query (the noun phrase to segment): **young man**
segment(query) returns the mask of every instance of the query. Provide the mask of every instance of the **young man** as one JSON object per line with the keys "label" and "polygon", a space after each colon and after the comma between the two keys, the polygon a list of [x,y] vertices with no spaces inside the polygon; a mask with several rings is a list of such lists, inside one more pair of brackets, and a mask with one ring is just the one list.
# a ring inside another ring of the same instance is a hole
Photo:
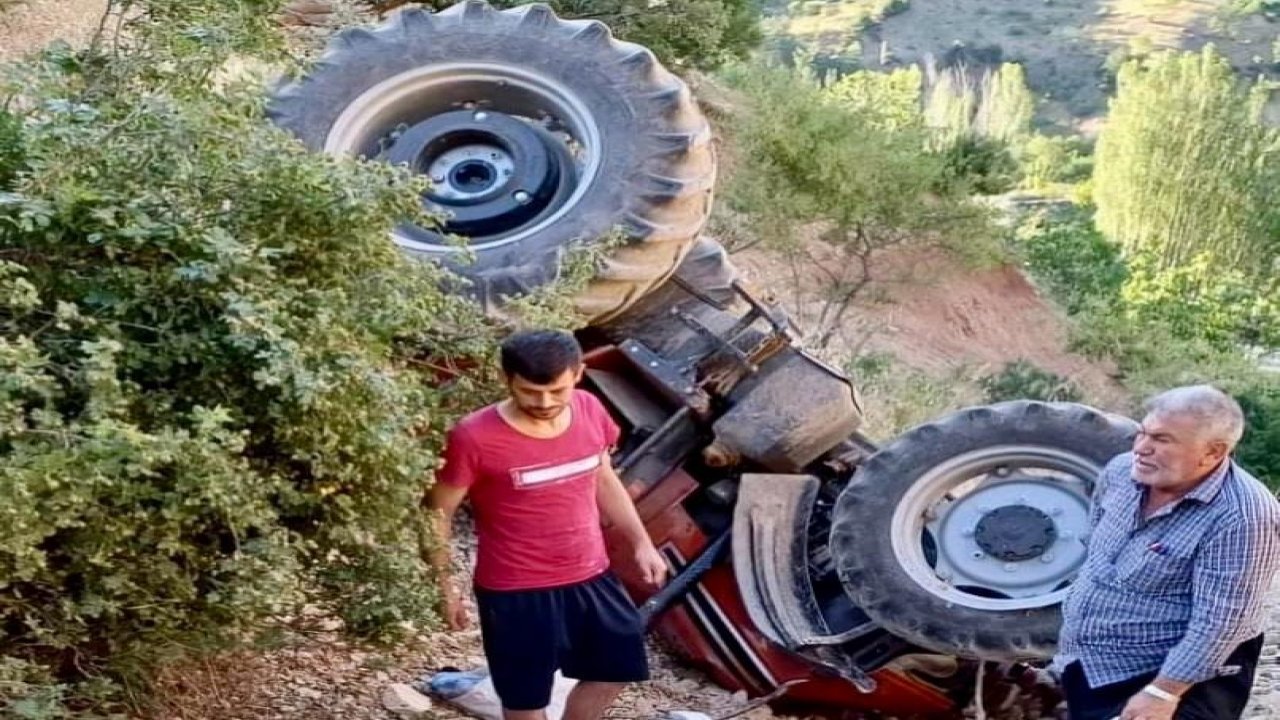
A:
{"label": "young man", "polygon": [[435,512],[439,550],[432,560],[442,580],[444,618],[453,629],[465,626],[460,590],[449,579],[447,553],[452,516],[464,498],[470,497],[479,543],[474,585],[486,659],[507,720],[543,720],[556,669],[579,681],[567,700],[564,720],[598,720],[626,683],[648,679],[642,624],[634,606],[610,570],[600,521],[617,528],[630,547],[642,577],[656,588],[664,579],[668,568],[650,540],[629,497],[611,465],[609,452],[620,431],[597,398],[575,388],[583,373],[581,349],[571,334],[552,331],[529,331],[513,335],[501,345],[501,363],[510,397],[466,416],[449,433],[443,464],[427,502]]}
{"label": "young man", "polygon": [[1132,451],[1116,458],[1100,474],[1086,561],[1065,605],[1056,667],[1061,670],[1071,720],[1231,720],[1239,718],[1248,701],[1262,645],[1264,599],[1280,566],[1280,504],[1262,484],[1233,462],[1229,456],[1243,433],[1244,416],[1234,399],[1207,385],[1170,389],[1150,400]]}

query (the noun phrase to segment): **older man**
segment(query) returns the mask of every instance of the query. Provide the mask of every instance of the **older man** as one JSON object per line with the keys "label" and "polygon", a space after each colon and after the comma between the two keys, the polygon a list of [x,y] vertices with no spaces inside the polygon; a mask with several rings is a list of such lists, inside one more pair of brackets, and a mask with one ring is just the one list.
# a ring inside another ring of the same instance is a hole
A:
{"label": "older man", "polygon": [[1088,558],[1063,609],[1064,619],[1057,659],[1072,720],[1225,720],[1239,718],[1248,700],[1262,645],[1263,603],[1280,563],[1280,502],[1260,483],[1229,458],[1243,431],[1243,414],[1235,400],[1209,385],[1171,389],[1150,400],[1132,451],[1113,459],[1101,473],[1095,498]]}

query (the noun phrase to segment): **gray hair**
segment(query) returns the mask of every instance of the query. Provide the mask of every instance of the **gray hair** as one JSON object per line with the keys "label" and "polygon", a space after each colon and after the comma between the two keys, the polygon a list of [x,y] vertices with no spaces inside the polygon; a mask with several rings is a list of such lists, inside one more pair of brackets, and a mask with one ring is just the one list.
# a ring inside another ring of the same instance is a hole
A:
{"label": "gray hair", "polygon": [[1244,417],[1241,407],[1235,399],[1212,385],[1195,385],[1174,388],[1155,395],[1146,401],[1145,406],[1148,413],[1161,416],[1184,415],[1193,417],[1201,429],[1200,436],[1209,440],[1225,441],[1228,445],[1228,451],[1232,450],[1242,437],[1244,429]]}

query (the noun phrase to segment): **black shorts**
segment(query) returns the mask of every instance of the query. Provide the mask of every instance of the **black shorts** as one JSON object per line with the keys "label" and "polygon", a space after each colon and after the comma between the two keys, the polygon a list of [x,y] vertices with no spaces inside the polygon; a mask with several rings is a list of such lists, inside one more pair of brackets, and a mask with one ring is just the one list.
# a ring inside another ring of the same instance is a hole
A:
{"label": "black shorts", "polygon": [[510,710],[537,710],[548,706],[556,669],[565,676],[582,681],[627,683],[647,680],[649,675],[644,643],[644,629],[640,617],[619,581],[610,571],[593,579],[568,586],[534,590],[498,591],[475,588],[484,649],[491,676],[503,707]]}

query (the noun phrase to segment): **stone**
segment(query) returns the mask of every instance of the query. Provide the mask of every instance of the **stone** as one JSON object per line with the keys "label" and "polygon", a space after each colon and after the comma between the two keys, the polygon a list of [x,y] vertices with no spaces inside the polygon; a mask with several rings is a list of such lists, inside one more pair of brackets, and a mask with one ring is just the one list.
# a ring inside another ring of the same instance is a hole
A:
{"label": "stone", "polygon": [[382,700],[384,708],[396,715],[403,718],[419,718],[424,717],[431,711],[432,705],[431,700],[407,684],[397,683],[389,686],[383,691]]}

